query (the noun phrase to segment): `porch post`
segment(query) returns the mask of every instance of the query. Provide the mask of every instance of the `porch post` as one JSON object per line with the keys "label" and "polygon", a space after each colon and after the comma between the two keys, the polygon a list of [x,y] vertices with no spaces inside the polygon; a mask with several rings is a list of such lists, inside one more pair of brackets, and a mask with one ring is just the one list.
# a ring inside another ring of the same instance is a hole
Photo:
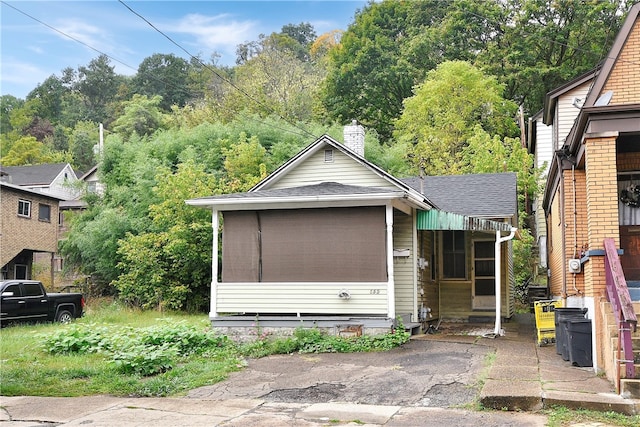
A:
{"label": "porch post", "polygon": [[395,290],[394,277],[393,254],[393,206],[390,204],[386,204],[386,226],[387,266],[388,276],[387,291],[388,317],[395,320]]}
{"label": "porch post", "polygon": [[210,310],[209,317],[212,319],[218,316],[217,309],[217,295],[218,273],[219,265],[218,260],[219,244],[218,246],[219,234],[219,213],[214,207],[212,210],[212,235],[213,239],[212,244],[212,260],[211,264],[212,272],[211,270],[212,276],[210,296]]}
{"label": "porch post", "polygon": [[505,237],[501,237],[501,231],[496,229],[495,256],[494,255],[495,262],[494,266],[495,284],[495,317],[496,315],[494,333],[497,336],[504,335],[501,326],[501,277],[502,273],[501,262],[501,243],[510,240],[515,236],[516,228],[512,227],[509,235]]}

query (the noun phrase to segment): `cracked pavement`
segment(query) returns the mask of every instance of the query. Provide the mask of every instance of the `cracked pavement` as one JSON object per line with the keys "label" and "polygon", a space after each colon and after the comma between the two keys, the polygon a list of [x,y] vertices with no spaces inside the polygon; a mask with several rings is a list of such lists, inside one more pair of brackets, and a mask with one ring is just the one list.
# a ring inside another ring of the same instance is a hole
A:
{"label": "cracked pavement", "polygon": [[197,399],[262,399],[269,402],[301,402],[308,403],[331,402],[349,402],[359,404],[449,408],[473,403],[479,395],[478,379],[486,367],[485,356],[494,350],[488,346],[423,340],[412,340],[403,346],[387,352],[363,353],[297,354],[273,356],[249,361],[248,365],[243,371],[232,373],[227,380],[220,383],[191,390],[187,397]]}

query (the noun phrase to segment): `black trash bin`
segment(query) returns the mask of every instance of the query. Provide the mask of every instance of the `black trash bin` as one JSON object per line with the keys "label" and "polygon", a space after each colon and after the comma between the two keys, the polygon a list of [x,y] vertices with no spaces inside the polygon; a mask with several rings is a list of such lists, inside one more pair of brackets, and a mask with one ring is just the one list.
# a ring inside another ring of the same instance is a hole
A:
{"label": "black trash bin", "polygon": [[567,343],[568,340],[567,335],[567,331],[568,327],[565,321],[572,319],[584,319],[587,312],[587,308],[569,307],[557,307],[554,314],[555,326],[556,353],[562,355],[564,360],[569,360],[569,351]]}
{"label": "black trash bin", "polygon": [[568,326],[568,337],[569,359],[572,365],[582,367],[589,367],[593,366],[592,355],[592,324],[590,319],[572,319],[567,322]]}

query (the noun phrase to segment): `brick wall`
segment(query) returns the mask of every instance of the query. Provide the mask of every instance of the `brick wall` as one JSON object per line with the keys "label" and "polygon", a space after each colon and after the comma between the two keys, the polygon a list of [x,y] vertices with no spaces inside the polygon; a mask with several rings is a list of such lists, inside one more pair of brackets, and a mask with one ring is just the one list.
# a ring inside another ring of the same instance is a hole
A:
{"label": "brick wall", "polygon": [[[564,178],[565,194],[565,257],[563,268],[567,269],[569,259],[577,258],[581,258],[582,251],[588,249],[587,213],[586,196],[586,173],[584,169],[578,170],[565,170],[563,174]],[[567,284],[567,296],[580,296],[585,294],[584,278],[584,274],[576,274],[566,272]]]}
{"label": "brick wall", "polygon": [[638,67],[638,58],[640,58],[640,23],[636,23],[623,48],[604,88],[603,91],[613,90],[614,92],[610,105],[631,104],[640,102],[640,67]]}
{"label": "brick wall", "polygon": [[[12,189],[5,186],[0,187],[1,213],[0,261],[0,265],[5,265],[24,249],[53,253],[57,251],[58,233],[58,200]],[[31,211],[29,219],[18,215],[18,200],[31,201]],[[40,204],[50,205],[50,222],[39,220],[39,208]]]}
{"label": "brick wall", "polygon": [[561,223],[561,192],[558,190],[555,195],[553,202],[550,208],[550,214],[547,221],[548,233],[548,265],[551,275],[549,279],[550,294],[554,296],[561,296],[563,287],[563,264],[564,266],[563,253],[563,226]]}
{"label": "brick wall", "polygon": [[[619,234],[617,176],[615,137],[595,137],[590,139],[587,135],[585,139],[586,152],[587,204],[588,245],[590,249],[603,249],[603,238],[610,237],[615,239],[616,246],[620,247]],[[588,296],[598,297],[604,294],[605,285],[604,276],[597,273],[594,266],[593,273],[587,278],[586,291]]]}

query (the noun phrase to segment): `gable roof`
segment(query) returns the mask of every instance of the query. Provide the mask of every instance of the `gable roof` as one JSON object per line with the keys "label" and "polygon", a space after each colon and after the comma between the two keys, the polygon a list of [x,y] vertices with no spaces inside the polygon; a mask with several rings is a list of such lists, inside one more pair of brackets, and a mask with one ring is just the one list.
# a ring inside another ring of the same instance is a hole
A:
{"label": "gable roof", "polygon": [[566,93],[583,85],[584,84],[593,80],[597,77],[600,71],[602,64],[598,64],[596,68],[585,73],[557,88],[547,93],[544,100],[543,115],[543,122],[545,125],[549,125],[553,124],[555,117],[555,110],[559,97]]}
{"label": "gable roof", "polygon": [[[187,203],[194,206],[214,206],[219,210],[230,209],[239,210],[263,208],[277,204],[278,208],[298,206],[302,204],[318,206],[353,205],[365,205],[373,201],[401,199],[419,209],[428,210],[437,207],[427,197],[400,180],[394,177],[327,135],[323,135],[301,151],[252,188],[246,193],[225,194],[188,200]],[[328,146],[338,150],[373,173],[393,185],[388,188],[372,187],[342,184],[333,182],[330,175],[324,182],[285,188],[272,188],[273,185],[316,153]]]}
{"label": "gable roof", "polygon": [[496,173],[492,174],[483,174],[440,176],[413,177],[402,180],[416,190],[421,191],[443,211],[480,218],[514,218],[517,214],[517,186],[515,173]]}
{"label": "gable roof", "polygon": [[50,185],[60,173],[64,170],[68,163],[59,163],[55,164],[45,164],[29,166],[2,166],[2,172],[11,178],[4,180],[16,185],[26,186],[43,185]]}
{"label": "gable roof", "polygon": [[593,86],[586,99],[584,105],[585,108],[597,106],[597,102],[613,70],[617,63],[621,53],[640,16],[640,1],[632,6],[623,24],[614,41],[614,43],[602,65],[601,71],[594,82]]}
{"label": "gable roof", "polygon": [[423,202],[434,208],[438,207],[426,197],[401,180],[393,176],[353,151],[343,144],[339,143],[328,135],[324,134],[274,171],[267,177],[253,187],[249,192],[267,189],[284,176],[297,167],[320,150],[329,146],[341,152],[370,171],[374,174],[380,177],[399,189],[408,193],[414,197],[422,199]]}
{"label": "gable roof", "polygon": [[[635,103],[608,104],[609,102],[598,102],[601,97],[611,75],[614,70],[630,36],[640,34],[640,3],[636,3],[631,8],[602,66],[570,131],[565,140],[568,150],[562,154],[571,156],[579,166],[584,160],[584,152],[583,135],[587,132],[636,132],[640,131],[640,100],[634,100]],[[547,211],[551,204],[556,190],[560,184],[561,174],[560,170],[561,166],[557,156],[555,161],[551,162],[544,191],[543,208]],[[634,56],[634,61],[625,62],[634,66],[632,70],[636,76],[640,75],[640,68]],[[626,76],[629,86],[633,81],[633,76]],[[631,55],[637,55],[631,46],[629,51]]]}

